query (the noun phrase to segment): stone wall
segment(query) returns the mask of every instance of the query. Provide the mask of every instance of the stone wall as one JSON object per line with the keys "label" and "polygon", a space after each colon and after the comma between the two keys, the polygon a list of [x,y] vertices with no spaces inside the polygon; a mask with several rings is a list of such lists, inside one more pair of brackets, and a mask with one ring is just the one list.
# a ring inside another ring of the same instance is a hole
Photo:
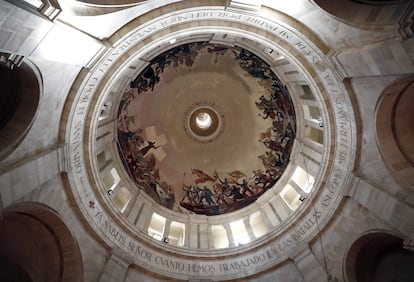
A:
{"label": "stone wall", "polygon": [[[410,238],[414,241],[414,198],[413,187],[407,186],[402,187],[387,168],[387,160],[381,156],[376,139],[376,106],[385,88],[396,80],[414,72],[412,46],[414,41],[400,38],[396,29],[378,31],[362,30],[348,26],[328,16],[306,2],[307,11],[297,17],[311,28],[331,50],[325,58],[343,79],[352,102],[352,107],[356,114],[357,144],[354,170],[348,176],[351,180],[336,210],[331,217],[310,241],[304,242],[293,252],[273,266],[264,269],[258,264],[254,271],[242,273],[248,278],[240,278],[239,281],[326,281],[327,272],[343,282],[347,279],[345,271],[348,252],[354,242],[364,234],[375,231],[389,232],[403,239]],[[84,281],[167,281],[167,277],[136,266],[131,259],[113,249],[96,234],[96,230],[89,226],[76,203],[67,176],[70,168],[67,144],[62,144],[63,137],[59,136],[66,103],[74,81],[83,68],[102,47],[101,43],[87,35],[78,35],[92,46],[86,53],[81,48],[72,51],[79,58],[71,63],[65,53],[69,48],[83,46],[76,40],[63,48],[67,41],[50,45],[57,49],[62,47],[54,58],[42,53],[57,34],[66,28],[27,12],[4,1],[0,5],[0,50],[23,55],[37,66],[42,76],[43,87],[35,121],[24,139],[17,148],[4,159],[0,160],[0,183],[1,207],[5,209],[15,203],[32,202],[42,203],[58,212],[75,237],[82,255]],[[188,281],[214,281],[207,278],[194,279]],[[170,255],[159,245],[158,252]],[[315,21],[320,16],[328,21]],[[233,270],[240,273],[244,270]]]}

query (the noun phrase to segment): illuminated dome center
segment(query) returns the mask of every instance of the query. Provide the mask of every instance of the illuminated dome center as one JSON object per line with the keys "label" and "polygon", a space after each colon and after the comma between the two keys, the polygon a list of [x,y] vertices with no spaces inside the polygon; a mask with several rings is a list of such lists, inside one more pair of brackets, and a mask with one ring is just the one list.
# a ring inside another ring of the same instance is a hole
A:
{"label": "illuminated dome center", "polygon": [[199,141],[211,141],[217,138],[219,129],[221,129],[222,123],[222,119],[218,117],[217,109],[213,109],[211,106],[199,105],[194,106],[193,104],[188,111],[185,112],[190,114],[185,118],[187,120],[185,127],[189,129],[188,133],[190,138]]}
{"label": "illuminated dome center", "polygon": [[211,117],[208,113],[204,112],[200,112],[196,117],[196,124],[199,128],[204,129],[206,129],[210,127],[212,123],[212,121]]}

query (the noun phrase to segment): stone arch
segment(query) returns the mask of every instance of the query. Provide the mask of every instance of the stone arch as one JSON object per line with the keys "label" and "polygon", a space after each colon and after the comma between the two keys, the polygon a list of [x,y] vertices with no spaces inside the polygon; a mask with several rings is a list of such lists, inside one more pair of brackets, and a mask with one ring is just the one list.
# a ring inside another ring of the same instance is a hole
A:
{"label": "stone arch", "polygon": [[5,63],[0,63],[0,83],[2,86],[2,102],[0,105],[0,158],[3,158],[14,150],[23,139],[31,127],[34,121],[39,104],[42,90],[42,83],[39,70],[29,61],[25,60],[18,66]]}
{"label": "stone arch", "polygon": [[414,112],[412,106],[414,103],[414,76],[410,76],[396,81],[387,87],[383,92],[376,106],[375,115],[377,142],[380,151],[384,162],[390,170],[396,181],[405,186],[409,185],[414,188],[414,151],[411,149],[414,148]]}
{"label": "stone arch", "polygon": [[392,26],[398,23],[404,11],[408,6],[410,2],[409,0],[391,0],[387,1],[365,0],[338,0],[334,1],[326,0],[313,0],[317,5],[332,16],[345,23],[352,26],[356,26],[360,28],[371,28],[387,26]]}
{"label": "stone arch", "polygon": [[409,281],[414,274],[412,266],[414,263],[414,252],[406,249],[403,246],[404,239],[395,234],[380,230],[375,231],[364,234],[353,243],[348,251],[345,261],[344,269],[346,281],[357,281],[361,282],[376,281],[382,282],[389,281]]}
{"label": "stone arch", "polygon": [[0,225],[0,280],[13,281],[83,281],[83,267],[81,255],[77,242],[72,233],[59,214],[48,206],[39,203],[31,202],[23,202],[11,206],[5,209]]}

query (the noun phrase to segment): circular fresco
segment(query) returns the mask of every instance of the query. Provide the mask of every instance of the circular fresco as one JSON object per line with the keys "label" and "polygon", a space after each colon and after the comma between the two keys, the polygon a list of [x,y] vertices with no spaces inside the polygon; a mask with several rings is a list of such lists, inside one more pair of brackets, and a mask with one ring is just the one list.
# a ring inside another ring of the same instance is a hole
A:
{"label": "circular fresco", "polygon": [[293,104],[286,88],[272,71],[268,64],[256,55],[249,51],[237,46],[228,46],[203,42],[195,42],[179,46],[165,52],[151,60],[149,64],[130,84],[123,94],[118,111],[118,144],[119,154],[129,175],[136,185],[161,205],[177,212],[216,215],[235,211],[253,202],[267,190],[273,187],[282,174],[288,164],[296,132],[296,124]]}

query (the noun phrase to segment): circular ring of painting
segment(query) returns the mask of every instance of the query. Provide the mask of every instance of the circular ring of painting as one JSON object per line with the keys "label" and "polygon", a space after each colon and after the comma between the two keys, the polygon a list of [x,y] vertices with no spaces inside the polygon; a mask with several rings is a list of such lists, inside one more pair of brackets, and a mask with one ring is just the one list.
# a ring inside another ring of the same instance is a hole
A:
{"label": "circular ring of painting", "polygon": [[201,214],[210,216],[223,214],[238,210],[252,203],[266,191],[272,189],[288,165],[296,133],[296,118],[293,104],[288,90],[264,60],[250,51],[238,46],[229,46],[204,42],[193,42],[177,46],[154,57],[125,89],[118,108],[117,131],[119,155],[131,180],[157,203],[176,212]]}

